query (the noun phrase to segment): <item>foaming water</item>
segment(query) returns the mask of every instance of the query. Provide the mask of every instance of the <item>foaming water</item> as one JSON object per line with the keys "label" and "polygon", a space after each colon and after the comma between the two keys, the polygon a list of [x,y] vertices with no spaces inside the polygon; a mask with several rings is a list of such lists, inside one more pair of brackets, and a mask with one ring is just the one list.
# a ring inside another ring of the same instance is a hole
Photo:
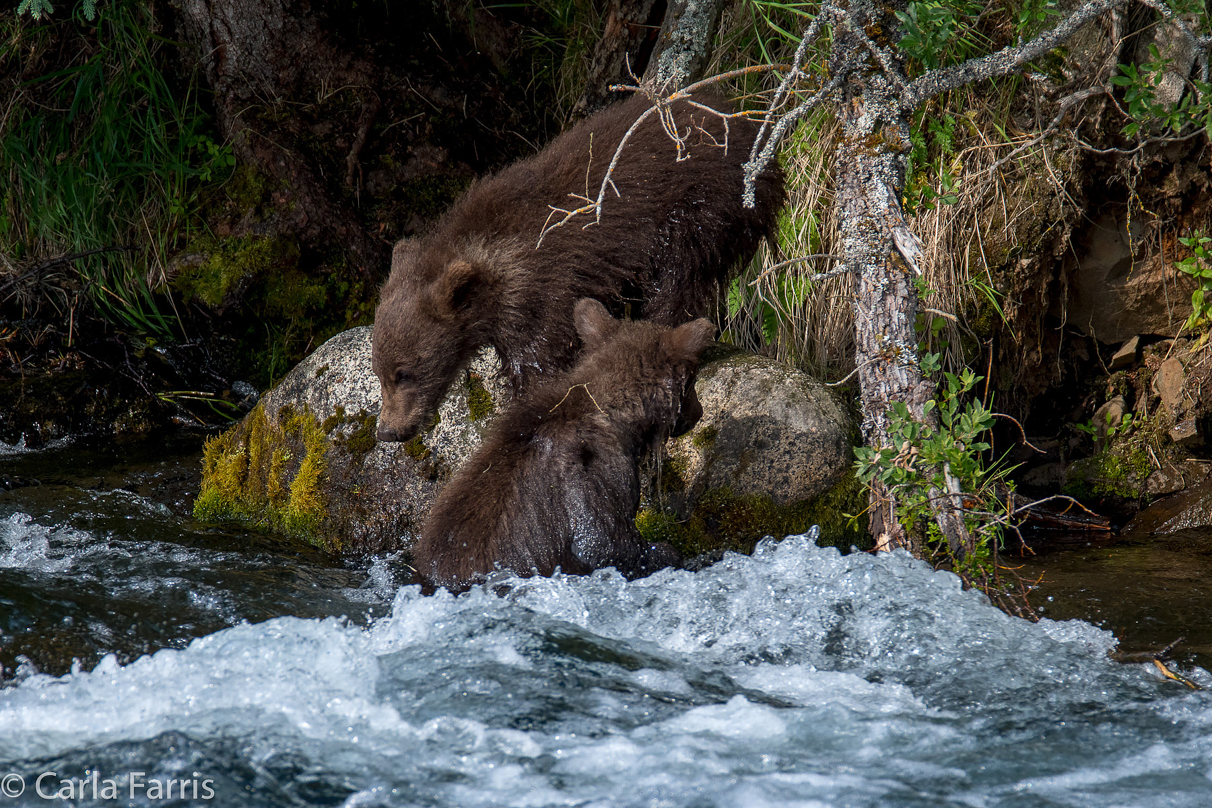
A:
{"label": "foaming water", "polygon": [[390,585],[391,569],[386,561],[365,570],[309,548],[262,536],[196,524],[187,510],[196,492],[199,464],[196,454],[122,463],[69,448],[64,454],[30,452],[20,458],[20,465],[7,464],[0,479],[12,488],[0,491],[0,682],[38,670],[61,673],[75,665],[91,668],[109,653],[122,663],[165,647],[182,648],[193,639],[245,621],[255,622],[287,614],[306,617],[346,615],[365,624],[372,614],[385,614],[397,587]]}
{"label": "foaming water", "polygon": [[[284,617],[229,627],[122,665],[110,655],[90,671],[55,677],[33,673],[0,692],[0,773],[17,772],[31,787],[14,804],[43,804],[32,788],[39,773],[113,779],[125,803],[158,804],[142,787],[129,799],[134,780],[206,780],[216,803],[229,805],[466,806],[1070,806],[1206,806],[1212,804],[1212,697],[1162,681],[1150,667],[1111,663],[1112,635],[1082,622],[1031,624],[1005,616],[946,573],[937,573],[904,555],[844,555],[794,536],[696,573],[670,570],[632,583],[613,573],[516,581],[503,597],[482,590],[422,597],[414,586],[397,589],[388,613],[366,626],[337,617]],[[395,587],[380,569],[360,591],[385,592]],[[1195,679],[1212,685],[1212,676],[1197,669]]]}

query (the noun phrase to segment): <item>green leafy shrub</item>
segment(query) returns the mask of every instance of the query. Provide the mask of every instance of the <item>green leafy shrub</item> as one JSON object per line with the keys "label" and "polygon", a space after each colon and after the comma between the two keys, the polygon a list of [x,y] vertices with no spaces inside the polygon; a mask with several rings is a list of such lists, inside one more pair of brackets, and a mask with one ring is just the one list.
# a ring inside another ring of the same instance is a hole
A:
{"label": "green leafy shrub", "polygon": [[[924,421],[917,419],[903,402],[894,402],[889,415],[892,444],[881,448],[859,447],[855,448],[857,477],[868,487],[878,481],[897,495],[897,519],[909,533],[924,533],[926,546],[936,565],[949,567],[968,582],[986,590],[997,579],[996,552],[1001,546],[1006,520],[999,489],[1013,489],[1008,477],[1011,468],[1000,462],[987,462],[985,458],[991,447],[987,438],[997,416],[979,400],[966,400],[981,378],[966,368],[957,374],[944,373],[937,398],[927,401],[923,408]],[[946,472],[958,481],[965,494],[961,511],[965,527],[974,540],[974,547],[958,558],[939,531],[933,519],[932,492],[947,491]],[[938,372],[940,360],[939,354],[926,354],[922,361],[923,373]]]}

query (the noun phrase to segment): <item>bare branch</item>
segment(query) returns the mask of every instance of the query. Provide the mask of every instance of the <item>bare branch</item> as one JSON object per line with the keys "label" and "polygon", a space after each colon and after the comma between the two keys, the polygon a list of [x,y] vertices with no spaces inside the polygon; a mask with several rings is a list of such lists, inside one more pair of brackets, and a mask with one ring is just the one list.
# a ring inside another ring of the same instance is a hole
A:
{"label": "bare branch", "polygon": [[843,384],[864,368],[878,361],[882,361],[882,357],[877,356],[869,359],[854,368],[851,372],[841,379],[837,381],[828,383],[824,386],[830,387],[839,386]]}
{"label": "bare branch", "polygon": [[1109,154],[1130,155],[1140,151],[1147,147],[1161,143],[1173,143],[1186,141],[1209,133],[1203,128],[1199,128],[1181,136],[1167,136],[1148,138],[1140,142],[1134,147],[1130,149],[1124,149],[1115,147],[1101,148],[1096,147],[1080,138],[1076,133],[1073,134],[1074,142],[1081,148],[1089,153],[1105,155]]}
{"label": "bare branch", "polygon": [[[536,244],[536,250],[540,247],[545,236],[553,230],[563,226],[576,217],[592,213],[595,219],[583,227],[600,223],[603,202],[608,188],[613,188],[618,196],[618,191],[613,181],[613,175],[625,148],[639,126],[655,112],[658,116],[663,129],[676,146],[678,160],[685,159],[685,141],[690,132],[679,134],[671,106],[675,101],[684,100],[691,106],[712,114],[721,119],[725,132],[725,142],[716,146],[728,149],[729,118],[754,118],[753,113],[745,111],[725,113],[691,99],[694,90],[737,76],[788,69],[786,65],[760,65],[727,72],[703,79],[665,97],[645,85],[611,85],[610,90],[636,92],[646,95],[653,104],[640,115],[620,140],[598,190],[597,198],[590,198],[588,187],[585,195],[569,194],[571,198],[587,203],[574,209],[564,209],[553,206]],[[558,221],[551,223],[555,214],[564,214]]]}
{"label": "bare branch", "polygon": [[552,207],[553,213],[560,212],[565,214],[562,220],[553,225],[545,225],[536,244],[536,250],[540,246],[545,236],[552,230],[565,224],[578,214],[593,212],[596,220],[586,225],[600,223],[602,201],[605,196],[607,187],[613,184],[611,178],[623,151],[629,139],[642,122],[659,109],[655,106],[649,108],[639,116],[624,135],[615,151],[602,182],[596,200],[589,200],[587,196],[583,197],[569,194],[575,198],[584,199],[590,203],[573,210],[565,210]]}
{"label": "bare branch", "polygon": [[[813,19],[804,33],[793,57],[791,67],[778,88],[774,97],[769,106],[769,110],[776,110],[781,106],[787,94],[799,78],[801,65],[808,46],[818,37],[822,18],[825,14],[822,9],[822,13]],[[752,162],[758,144],[764,140],[770,120],[765,120],[762,125],[755,139],[754,147],[750,158]]]}
{"label": "bare branch", "polygon": [[777,147],[792,125],[821,103],[849,77],[847,73],[838,73],[830,82],[793,110],[781,116],[763,146],[759,140],[755,140],[750,159],[745,165],[743,203],[747,209],[755,206],[756,178],[774,158]]}
{"label": "bare branch", "polygon": [[1003,165],[1028,150],[1044,142],[1047,137],[1058,130],[1065,117],[1073,106],[1094,96],[1102,94],[1110,95],[1110,89],[1104,85],[1085,89],[1067,96],[1060,101],[1060,108],[1057,114],[1045,129],[1037,136],[1013,149],[1010,153],[1001,158],[975,176],[980,176],[993,173]]}
{"label": "bare branch", "polygon": [[[785,115],[778,119],[773,132],[767,135],[769,120],[764,121],[751,149],[750,158],[745,167],[743,203],[747,209],[755,205],[755,190],[756,178],[774,157],[775,151],[791,125],[797,121],[818,105],[846,79],[846,73],[840,73],[810,98]],[[795,54],[791,68],[783,78],[768,109],[772,111],[780,107],[799,79],[801,66],[808,46],[820,36],[822,20],[831,17],[836,20],[845,19],[844,13],[831,2],[827,2],[805,30]]]}
{"label": "bare branch", "polygon": [[1019,428],[1022,444],[1041,454],[1045,454],[1045,452],[1032,444],[1027,438],[1025,430],[1021,423],[1010,415],[1001,413],[993,413],[994,417],[999,417],[1007,419],[1014,423]]}
{"label": "bare branch", "polygon": [[1091,0],[1074,11],[1054,28],[1024,44],[1007,47],[996,53],[955,66],[931,71],[911,82],[901,100],[902,109],[908,111],[914,110],[929,99],[942,93],[983,80],[1008,75],[1067,41],[1080,29],[1106,11],[1125,4],[1129,0]]}
{"label": "bare branch", "polygon": [[[733,78],[757,73],[778,72],[789,70],[792,66],[785,64],[770,64],[768,65],[756,65],[738,69],[711,76],[695,82],[668,96],[665,100],[672,101],[689,96],[695,91],[703,87]],[[621,91],[642,92],[652,97],[659,97],[657,93],[640,85],[628,85],[616,84],[609,87],[610,91]]]}
{"label": "bare branch", "polygon": [[[775,264],[762,271],[756,278],[749,282],[749,286],[754,286],[771,274],[779,270],[792,265],[819,259],[827,259],[840,260],[840,256],[829,254],[814,254],[786,260]],[[852,267],[843,267],[799,279],[808,282],[815,282],[844,274],[855,272]]]}

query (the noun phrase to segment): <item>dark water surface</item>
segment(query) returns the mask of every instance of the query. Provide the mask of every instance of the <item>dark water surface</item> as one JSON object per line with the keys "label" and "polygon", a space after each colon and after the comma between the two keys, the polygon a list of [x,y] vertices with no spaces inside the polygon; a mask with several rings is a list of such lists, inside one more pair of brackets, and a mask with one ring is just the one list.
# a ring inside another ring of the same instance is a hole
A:
{"label": "dark water surface", "polygon": [[42,451],[0,453],[0,651],[0,663],[11,677],[22,655],[40,670],[64,673],[75,658],[87,669],[112,651],[122,663],[160,648],[182,648],[192,639],[244,621],[256,622],[283,615],[310,617],[346,615],[363,624],[389,603],[395,588],[369,578],[368,564],[348,563],[303,545],[251,532],[201,525],[190,517],[200,478],[200,436],[180,435],[162,442],[101,447],[62,446]]}
{"label": "dark water surface", "polygon": [[1127,652],[1158,651],[1181,637],[1185,639],[1174,653],[1175,660],[1212,670],[1212,528],[1187,529],[1161,536],[1141,535],[1094,540],[1077,536],[1040,549],[1036,556],[1013,560],[1014,565],[1022,564],[1022,576],[1041,581],[1032,601],[1041,614],[1055,620],[1082,619],[1113,632],[1120,641],[1120,650]]}
{"label": "dark water surface", "polygon": [[[200,439],[93,451],[77,446],[0,457],[0,806],[48,804],[47,794],[72,805],[389,806],[674,806],[926,808],[1204,808],[1212,804],[1212,694],[1167,681],[1150,665],[1113,663],[1114,636],[1074,615],[1125,633],[1125,645],[1155,649],[1185,632],[1190,642],[1181,663],[1201,662],[1207,652],[1207,535],[1062,550],[1029,561],[1044,571],[1043,619],[1038,625],[1006,616],[946,573],[937,573],[902,553],[844,556],[803,536],[762,543],[752,557],[731,555],[700,573],[670,570],[630,583],[608,569],[588,577],[521,580],[504,598],[481,590],[425,597],[401,580],[392,558],[350,562],[252,533],[197,525],[188,515],[198,480]],[[1189,678],[1212,687],[1206,670],[1187,667]]]}

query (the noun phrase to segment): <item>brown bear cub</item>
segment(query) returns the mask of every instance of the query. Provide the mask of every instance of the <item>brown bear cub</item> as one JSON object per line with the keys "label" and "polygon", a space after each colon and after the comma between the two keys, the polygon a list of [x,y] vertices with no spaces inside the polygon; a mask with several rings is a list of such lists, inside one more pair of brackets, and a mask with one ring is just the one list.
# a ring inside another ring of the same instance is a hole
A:
{"label": "brown bear cub", "polygon": [[702,318],[673,329],[648,322],[615,320],[597,300],[579,300],[572,319],[586,351],[574,369],[533,390],[493,421],[482,445],[455,475],[436,500],[414,549],[414,565],[425,588],[463,589],[499,569],[519,575],[583,574],[611,565],[631,579],[681,562],[678,552],[666,543],[650,544],[641,537],[634,522],[640,501],[639,462],[647,450],[690,429],[703,414],[693,387],[699,356],[714,335],[714,325]]}
{"label": "brown bear cub", "polygon": [[[578,347],[570,313],[579,298],[594,297],[621,313],[624,303],[631,303],[630,316],[674,326],[705,314],[731,266],[754,255],[761,238],[770,231],[783,198],[783,177],[775,162],[757,179],[755,208],[745,209],[742,202],[743,169],[759,125],[745,118],[727,121],[681,100],[671,107],[686,148],[683,160],[655,114],[639,126],[622,152],[596,224],[592,213],[582,214],[540,236],[545,226],[563,218],[554,208],[572,210],[585,203],[572,195],[594,198],[619,141],[650,104],[637,96],[582,121],[535,155],[474,184],[427,236],[399,242],[394,250],[390,277],[382,289],[373,332],[373,368],[381,383],[383,405],[378,421],[378,439],[407,441],[428,425],[448,388],[481,346],[493,346],[517,395],[542,375],[562,372],[574,364]],[[725,112],[732,110],[722,98],[697,94],[695,101]]]}

